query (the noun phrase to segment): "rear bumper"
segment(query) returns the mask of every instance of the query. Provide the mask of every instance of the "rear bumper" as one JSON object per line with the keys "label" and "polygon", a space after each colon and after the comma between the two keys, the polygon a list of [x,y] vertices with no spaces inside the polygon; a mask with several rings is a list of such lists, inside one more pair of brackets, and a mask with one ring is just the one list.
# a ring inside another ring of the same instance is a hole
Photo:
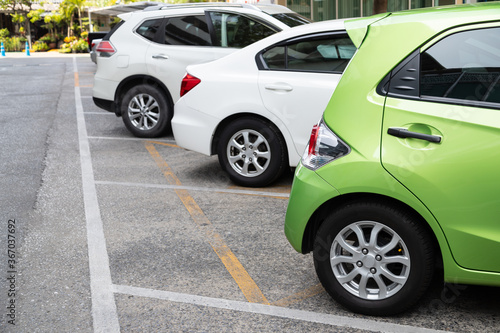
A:
{"label": "rear bumper", "polygon": [[211,144],[212,146],[213,135],[220,120],[206,114],[193,109],[187,106],[183,98],[181,98],[175,105],[174,116],[172,120],[172,131],[177,144],[181,147],[190,150],[210,156],[212,153]]}
{"label": "rear bumper", "polygon": [[334,197],[339,195],[338,191],[324,180],[315,172],[299,164],[296,170],[292,188],[286,213],[284,228],[286,237],[295,250],[301,253],[306,253],[307,251],[304,247],[303,241],[307,226],[311,218],[317,209],[324,203]]}
{"label": "rear bumper", "polygon": [[94,104],[100,108],[110,112],[114,112],[118,117],[120,114],[116,112],[116,105],[114,102],[114,101],[93,97]]}

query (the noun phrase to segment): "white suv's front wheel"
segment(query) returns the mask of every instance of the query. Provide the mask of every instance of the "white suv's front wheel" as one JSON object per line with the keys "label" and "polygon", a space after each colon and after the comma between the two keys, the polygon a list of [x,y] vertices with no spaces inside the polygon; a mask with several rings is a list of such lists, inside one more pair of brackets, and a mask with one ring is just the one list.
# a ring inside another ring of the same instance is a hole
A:
{"label": "white suv's front wheel", "polygon": [[126,92],[121,103],[121,112],[124,123],[131,133],[138,137],[146,138],[159,137],[167,131],[172,114],[168,101],[161,90],[154,86],[145,84],[141,84],[132,88]]}

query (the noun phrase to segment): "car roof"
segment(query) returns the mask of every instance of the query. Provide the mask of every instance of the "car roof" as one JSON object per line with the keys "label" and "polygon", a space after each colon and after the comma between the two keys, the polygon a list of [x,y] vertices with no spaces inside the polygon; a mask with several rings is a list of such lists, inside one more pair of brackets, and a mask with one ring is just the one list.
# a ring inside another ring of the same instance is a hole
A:
{"label": "car roof", "polygon": [[414,40],[430,38],[439,32],[452,27],[467,24],[500,20],[500,3],[485,3],[445,6],[410,10],[391,13],[385,13],[369,17],[355,19],[346,21],[345,25],[348,33],[355,45],[359,48],[367,36],[369,39],[371,34],[369,31],[380,33],[388,31],[397,31],[402,38],[414,43]]}
{"label": "car roof", "polygon": [[217,9],[239,9],[243,11],[250,11],[263,12],[270,15],[282,13],[295,13],[290,9],[282,5],[270,4],[248,4],[208,2],[203,2],[201,3],[169,4],[162,4],[155,6],[151,6],[147,7],[141,11],[136,11],[119,15],[117,16],[123,20],[127,20],[132,16],[138,15],[145,16],[154,16],[161,12],[168,13],[176,11],[189,12],[194,10]]}

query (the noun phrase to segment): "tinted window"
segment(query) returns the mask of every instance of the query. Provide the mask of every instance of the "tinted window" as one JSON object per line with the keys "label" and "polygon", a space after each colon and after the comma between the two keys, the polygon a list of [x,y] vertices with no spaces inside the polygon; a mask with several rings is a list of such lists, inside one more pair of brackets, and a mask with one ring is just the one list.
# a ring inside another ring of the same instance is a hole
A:
{"label": "tinted window", "polygon": [[150,20],[146,21],[139,26],[136,31],[138,34],[144,37],[149,40],[153,41],[155,37],[157,32],[159,29],[162,22],[162,19],[157,19],[153,20]]}
{"label": "tinted window", "polygon": [[208,46],[212,45],[207,23],[204,14],[199,16],[195,16],[177,17],[169,18],[165,26],[165,32],[164,43],[174,45],[187,45]]}
{"label": "tinted window", "polygon": [[264,52],[262,58],[267,68],[271,69],[304,71],[327,72],[342,72],[357,49],[346,35],[329,35],[331,36],[315,37],[292,42],[287,44],[274,47]]}
{"label": "tinted window", "polygon": [[422,53],[421,60],[420,95],[425,96],[440,97],[476,101],[500,103],[500,28],[488,28],[456,33],[445,38]]}
{"label": "tinted window", "polygon": [[265,25],[257,21],[251,19],[247,17],[236,14],[215,12],[210,12],[210,15],[214,29],[218,46],[240,48],[247,46],[257,41],[275,33],[276,31]]}
{"label": "tinted window", "polygon": [[281,14],[276,14],[272,15],[272,16],[290,27],[293,27],[305,24],[311,23],[312,22],[308,19],[298,14],[294,13],[279,13]]}

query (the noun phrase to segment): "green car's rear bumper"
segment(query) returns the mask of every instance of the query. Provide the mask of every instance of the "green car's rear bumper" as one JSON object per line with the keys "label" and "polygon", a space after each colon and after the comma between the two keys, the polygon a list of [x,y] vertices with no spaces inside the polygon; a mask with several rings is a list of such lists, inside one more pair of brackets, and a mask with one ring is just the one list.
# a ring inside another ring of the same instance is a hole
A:
{"label": "green car's rear bumper", "polygon": [[325,181],[315,172],[306,168],[300,164],[297,168],[290,196],[288,208],[286,213],[285,226],[285,234],[287,238],[296,251],[303,253],[302,244],[305,230],[309,220],[318,207],[332,198],[340,194],[338,191]]}

